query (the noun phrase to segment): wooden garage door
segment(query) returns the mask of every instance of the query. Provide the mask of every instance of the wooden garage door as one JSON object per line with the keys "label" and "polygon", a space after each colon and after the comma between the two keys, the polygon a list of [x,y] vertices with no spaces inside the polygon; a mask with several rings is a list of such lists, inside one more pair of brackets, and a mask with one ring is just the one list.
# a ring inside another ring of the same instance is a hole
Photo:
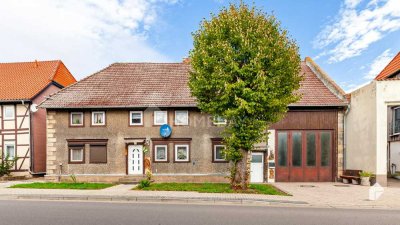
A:
{"label": "wooden garage door", "polygon": [[329,130],[304,130],[300,131],[278,131],[276,134],[276,181],[285,182],[315,182],[332,181],[333,169],[333,132]]}

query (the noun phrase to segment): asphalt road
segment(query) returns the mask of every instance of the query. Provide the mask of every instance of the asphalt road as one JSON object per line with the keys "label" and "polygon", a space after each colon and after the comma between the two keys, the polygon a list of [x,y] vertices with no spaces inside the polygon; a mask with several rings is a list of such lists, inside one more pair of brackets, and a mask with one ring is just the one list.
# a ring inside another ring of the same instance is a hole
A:
{"label": "asphalt road", "polygon": [[337,209],[292,208],[257,206],[196,205],[180,204],[156,204],[85,202],[41,201],[0,201],[0,225],[93,225],[150,225],[154,224],[159,225],[178,225],[182,224],[186,225],[199,224],[206,225],[210,224],[215,225],[230,224],[228,225],[273,224],[296,225],[309,224],[321,225],[326,224],[357,224],[370,225],[400,224],[400,211],[388,210],[359,210]]}

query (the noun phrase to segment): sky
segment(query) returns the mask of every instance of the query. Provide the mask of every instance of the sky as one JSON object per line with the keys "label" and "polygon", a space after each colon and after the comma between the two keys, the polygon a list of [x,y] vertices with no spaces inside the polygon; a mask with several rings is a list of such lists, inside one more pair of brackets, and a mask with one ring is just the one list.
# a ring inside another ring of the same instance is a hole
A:
{"label": "sky", "polygon": [[[217,14],[221,8],[232,3],[239,3],[239,0],[75,0],[2,0],[0,8],[0,62],[10,62],[44,60],[62,60],[72,73],[79,80],[115,62],[179,62],[187,56],[192,46],[192,38],[191,33],[197,30],[201,21],[210,18],[211,13]],[[400,50],[400,0],[303,0],[299,1],[289,0],[243,0],[246,4],[253,5],[269,14],[274,14],[281,23],[282,27],[288,30],[289,34],[299,45],[301,57],[311,56],[347,93],[371,81]]]}

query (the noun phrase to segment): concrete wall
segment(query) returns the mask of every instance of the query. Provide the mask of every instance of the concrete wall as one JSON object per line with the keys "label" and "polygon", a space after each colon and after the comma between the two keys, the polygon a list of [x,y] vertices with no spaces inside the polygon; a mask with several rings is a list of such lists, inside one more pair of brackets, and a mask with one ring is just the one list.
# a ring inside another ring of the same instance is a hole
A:
{"label": "concrete wall", "polygon": [[377,157],[376,161],[377,167],[377,181],[382,180],[382,182],[386,181],[387,172],[389,171],[387,159],[389,158],[387,154],[388,150],[388,125],[389,123],[387,115],[388,106],[396,105],[400,105],[400,80],[386,80],[377,82],[377,100],[376,104],[377,112],[377,138],[376,153]]}
{"label": "concrete wall", "polygon": [[[106,127],[92,127],[90,124],[91,112],[86,110],[85,115],[84,127],[69,127],[69,111],[60,111],[48,110],[47,115],[47,174],[51,176],[57,175],[60,171],[59,163],[63,163],[62,174],[90,175],[105,174],[112,176],[124,176],[126,173],[126,144],[131,139],[145,139],[160,138],[159,131],[159,126],[153,126],[153,110],[149,109],[144,111],[144,126],[140,127],[129,127],[129,110],[106,110]],[[220,132],[223,128],[212,125],[212,121],[207,114],[203,114],[196,110],[189,110],[189,126],[172,126],[173,131],[170,139],[179,138],[192,138],[190,145],[190,162],[186,163],[173,163],[173,143],[169,141],[168,148],[168,153],[169,163],[164,163],[151,162],[152,171],[156,175],[184,174],[191,175],[216,175],[220,176],[228,173],[228,163],[212,163],[212,147],[211,138],[221,137]],[[82,164],[68,164],[68,148],[67,139],[108,139],[107,148],[108,159],[106,164],[89,164],[89,146],[85,145],[86,163]],[[153,141],[150,141],[149,151],[146,153],[146,157],[153,158]],[[173,124],[174,110],[169,108],[168,113],[169,124]]]}
{"label": "concrete wall", "polygon": [[346,128],[345,132],[346,140],[346,150],[345,155],[346,161],[345,165],[346,169],[356,169],[376,172],[377,167],[376,162],[377,158],[376,153],[377,131],[376,104],[376,83],[373,82],[351,93],[351,100],[350,109],[345,119]]}
{"label": "concrete wall", "polygon": [[388,107],[394,105],[400,104],[400,80],[388,80],[386,81],[374,81],[367,85],[351,93],[351,106],[350,111],[346,117],[346,169],[358,169],[370,171],[376,174],[378,182],[382,185],[386,185],[387,181],[388,163],[388,125],[390,121],[388,121]]}

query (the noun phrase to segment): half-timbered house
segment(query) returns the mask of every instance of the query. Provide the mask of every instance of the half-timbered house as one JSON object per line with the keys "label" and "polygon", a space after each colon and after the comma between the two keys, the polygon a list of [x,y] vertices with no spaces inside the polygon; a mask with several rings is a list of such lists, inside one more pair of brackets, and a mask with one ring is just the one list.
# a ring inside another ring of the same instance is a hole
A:
{"label": "half-timbered house", "polygon": [[34,62],[0,63],[0,151],[2,156],[0,160],[18,158],[12,170],[14,175],[42,174],[46,173],[46,113],[44,109],[37,108],[37,104],[44,100],[45,97],[77,81],[61,61],[36,61]]}

